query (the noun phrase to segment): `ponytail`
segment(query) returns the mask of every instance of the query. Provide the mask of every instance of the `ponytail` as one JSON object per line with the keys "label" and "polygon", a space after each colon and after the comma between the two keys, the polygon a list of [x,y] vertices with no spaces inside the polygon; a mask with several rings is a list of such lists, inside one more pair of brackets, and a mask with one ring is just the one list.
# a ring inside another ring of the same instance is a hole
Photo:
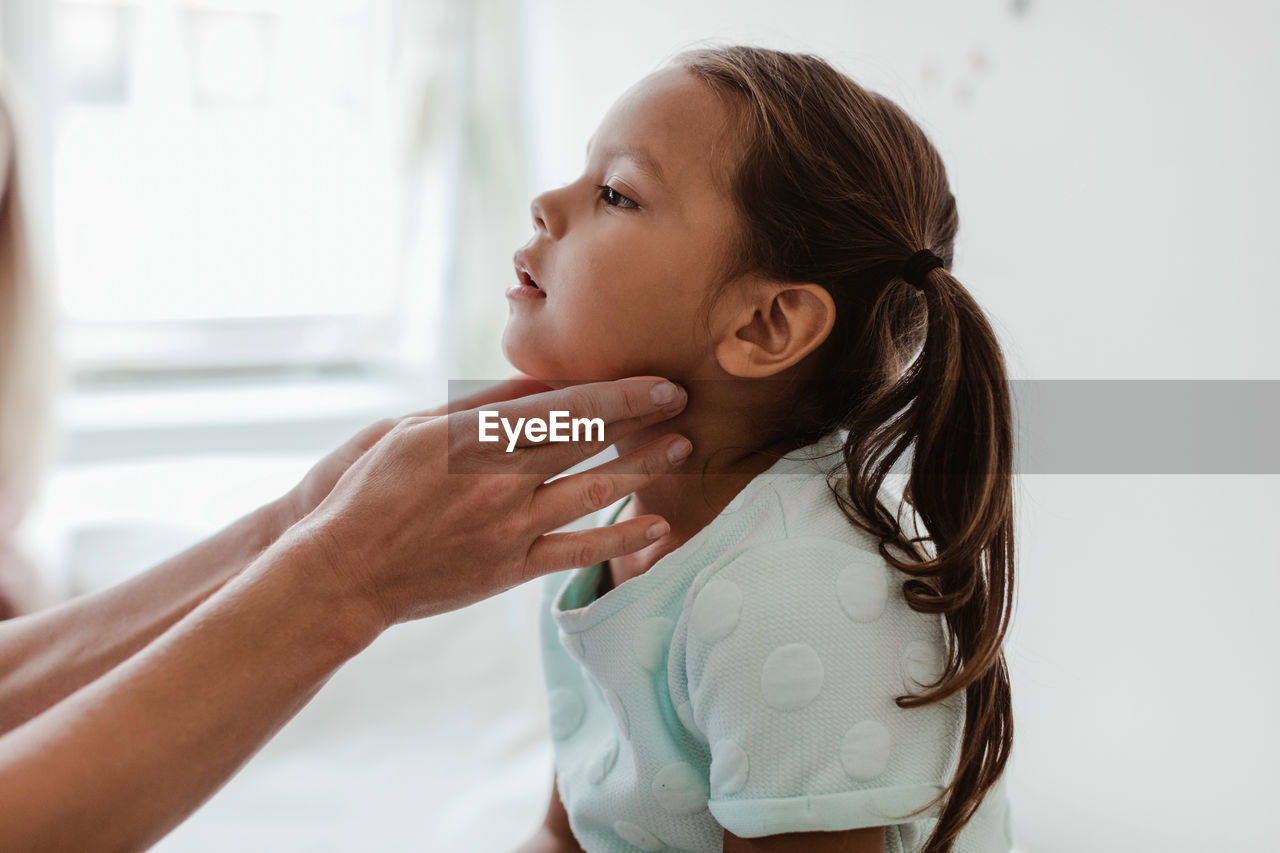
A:
{"label": "ponytail", "polygon": [[[897,381],[884,386],[854,415],[845,449],[853,507],[863,519],[871,519],[882,542],[880,551],[891,565],[912,577],[904,585],[904,597],[912,610],[943,615],[948,631],[947,663],[941,680],[923,693],[896,699],[899,708],[914,708],[965,691],[965,720],[956,774],[938,799],[947,799],[924,853],[946,852],[1005,768],[1011,747],[1013,729],[1010,684],[1002,647],[1013,607],[1012,431],[1010,395],[1003,357],[991,327],[970,294],[943,268],[928,272],[921,283],[927,316],[921,354]],[[876,502],[884,480],[909,447],[913,452],[905,498],[923,525],[926,535],[906,536],[897,517]],[[927,541],[932,547],[923,560],[899,558],[889,544],[897,544],[910,553]]]}

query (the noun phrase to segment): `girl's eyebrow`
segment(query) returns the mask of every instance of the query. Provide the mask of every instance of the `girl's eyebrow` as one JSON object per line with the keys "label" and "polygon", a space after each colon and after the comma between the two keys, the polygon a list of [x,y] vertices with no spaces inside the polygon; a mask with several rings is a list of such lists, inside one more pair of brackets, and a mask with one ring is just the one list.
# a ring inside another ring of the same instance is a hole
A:
{"label": "girl's eyebrow", "polygon": [[[664,173],[661,165],[646,148],[621,145],[606,147],[600,153],[607,159],[622,157],[630,160],[658,183],[665,187]],[[590,158],[591,142],[587,142],[587,157]]]}

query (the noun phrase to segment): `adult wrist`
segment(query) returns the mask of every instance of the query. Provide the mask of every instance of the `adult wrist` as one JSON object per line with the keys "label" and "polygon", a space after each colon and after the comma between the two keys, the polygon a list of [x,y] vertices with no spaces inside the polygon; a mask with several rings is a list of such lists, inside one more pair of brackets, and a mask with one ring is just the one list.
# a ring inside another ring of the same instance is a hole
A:
{"label": "adult wrist", "polygon": [[323,534],[300,525],[293,525],[280,534],[252,565],[251,570],[287,585],[296,600],[314,603],[316,612],[323,613],[329,636],[353,655],[364,649],[390,626],[382,609],[367,596],[343,584],[341,573],[335,570],[331,551]]}

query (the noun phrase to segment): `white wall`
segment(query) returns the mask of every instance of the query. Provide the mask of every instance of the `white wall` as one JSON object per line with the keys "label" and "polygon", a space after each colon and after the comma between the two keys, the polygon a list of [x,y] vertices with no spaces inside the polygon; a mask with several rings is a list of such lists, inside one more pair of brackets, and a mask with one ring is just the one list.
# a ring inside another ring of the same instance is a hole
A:
{"label": "white wall", "polygon": [[[1025,17],[1011,16],[1008,2],[749,0],[690,3],[680,0],[623,3],[586,0],[526,0],[532,53],[526,59],[532,96],[526,101],[534,134],[531,154],[535,183],[544,188],[577,175],[587,139],[615,97],[673,53],[702,39],[723,39],[818,53],[903,106],[929,133],[948,165],[962,220],[955,269],[1004,330],[1015,375],[1042,378],[1275,378],[1280,362],[1265,325],[1280,309],[1280,288],[1268,285],[1280,174],[1268,164],[1279,146],[1280,24],[1274,3],[1238,1],[1212,5],[1181,2],[1031,3]],[[987,71],[973,68],[973,51],[986,55]]]}
{"label": "white wall", "polygon": [[[624,89],[681,48],[708,37],[818,53],[836,62],[866,86],[891,96],[924,125],[946,161],[962,218],[954,270],[990,313],[1004,341],[1015,378],[1280,378],[1280,352],[1271,329],[1280,307],[1274,252],[1280,182],[1273,159],[1280,146],[1280,21],[1274,3],[1033,2],[1021,17],[1004,2],[774,2],[527,0],[531,190],[553,186],[579,174],[586,140],[609,105]],[[1020,607],[1009,647],[1019,722],[1011,783],[1017,840],[1026,851],[1267,850],[1265,816],[1280,792],[1271,766],[1280,753],[1280,686],[1270,608],[1280,597],[1280,560],[1263,537],[1280,511],[1277,476],[1035,476],[1019,480]]]}

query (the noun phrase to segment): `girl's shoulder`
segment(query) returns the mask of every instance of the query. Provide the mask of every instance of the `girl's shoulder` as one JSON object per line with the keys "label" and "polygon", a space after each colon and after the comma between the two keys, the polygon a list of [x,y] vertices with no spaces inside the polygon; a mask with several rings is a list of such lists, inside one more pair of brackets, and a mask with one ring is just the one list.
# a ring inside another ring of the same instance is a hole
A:
{"label": "girl's shoulder", "polygon": [[[846,515],[833,490],[844,485],[820,476],[775,478],[756,493],[749,509],[757,535],[747,535],[708,559],[689,584],[682,609],[687,629],[694,635],[714,635],[718,630],[701,628],[722,619],[715,614],[734,610],[740,620],[785,633],[802,625],[830,624],[855,626],[860,636],[880,635],[890,643],[940,640],[937,616],[915,612],[906,604],[902,588],[909,575],[889,563],[882,553],[880,539]],[[887,484],[878,500],[897,517],[909,537],[922,530],[897,488]]]}
{"label": "girl's shoulder", "polygon": [[[847,476],[812,473],[807,476],[781,476],[771,479],[762,490],[761,496],[780,521],[774,528],[783,532],[786,539],[823,538],[845,544],[854,549],[880,555],[880,539],[858,515],[849,497]],[[902,483],[886,479],[877,497],[878,503],[896,518],[907,537],[914,538],[924,533],[924,527],[903,495]]]}

